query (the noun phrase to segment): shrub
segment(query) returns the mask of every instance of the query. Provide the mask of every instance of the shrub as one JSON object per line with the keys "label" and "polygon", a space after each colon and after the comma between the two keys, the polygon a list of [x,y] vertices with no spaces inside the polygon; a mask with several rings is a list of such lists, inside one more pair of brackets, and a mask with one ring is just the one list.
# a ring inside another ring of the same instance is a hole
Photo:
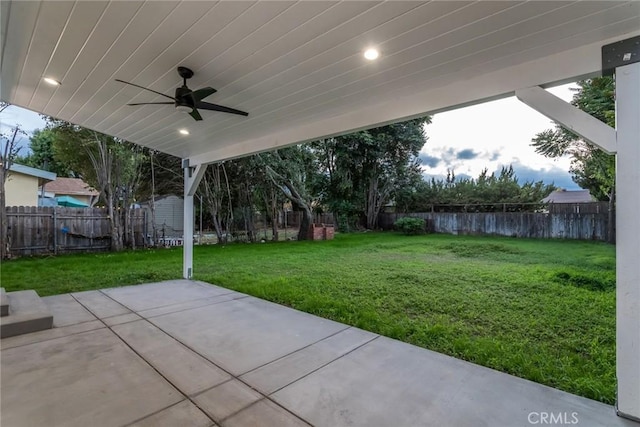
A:
{"label": "shrub", "polygon": [[409,235],[414,235],[421,234],[425,233],[425,220],[418,218],[404,217],[397,220],[394,224],[394,228],[404,234]]}

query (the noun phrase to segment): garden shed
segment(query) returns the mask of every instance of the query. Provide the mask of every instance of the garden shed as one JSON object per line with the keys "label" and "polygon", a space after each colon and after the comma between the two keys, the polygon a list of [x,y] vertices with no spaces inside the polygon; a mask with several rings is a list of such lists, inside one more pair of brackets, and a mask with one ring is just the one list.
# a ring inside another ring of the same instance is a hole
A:
{"label": "garden shed", "polygon": [[184,220],[184,202],[183,198],[173,195],[156,197],[153,203],[155,207],[155,212],[152,216],[152,203],[150,200],[140,203],[140,207],[144,209],[147,220],[147,236],[153,237],[154,224],[156,232],[156,238],[182,238],[184,232],[183,228]]}

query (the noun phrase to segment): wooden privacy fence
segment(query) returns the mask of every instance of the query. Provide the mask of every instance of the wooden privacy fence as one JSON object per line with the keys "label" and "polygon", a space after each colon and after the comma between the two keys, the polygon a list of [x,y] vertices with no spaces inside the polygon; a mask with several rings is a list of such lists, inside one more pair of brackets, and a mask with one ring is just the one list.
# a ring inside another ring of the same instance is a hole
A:
{"label": "wooden privacy fence", "polygon": [[[281,221],[281,226],[292,227],[299,227],[302,219],[303,213],[299,211],[287,211],[283,217]],[[315,224],[325,224],[334,225],[334,218],[332,213],[313,213],[312,216],[311,222]]]}
{"label": "wooden privacy fence", "polygon": [[[54,253],[87,252],[106,251],[110,249],[111,243],[109,219],[106,208],[31,207],[7,207],[9,249],[11,256],[19,256]],[[142,246],[145,242],[144,227],[147,220],[144,211],[137,208],[132,216],[136,246]]]}
{"label": "wooden privacy fence", "polygon": [[480,213],[444,212],[410,213],[406,214],[394,213],[382,213],[379,218],[379,226],[383,229],[392,229],[396,220],[407,216],[425,219],[427,228],[432,232],[459,235],[495,235],[532,238],[561,238],[615,242],[615,233],[613,224],[609,224],[610,217],[614,219],[615,215],[610,215],[607,211],[599,213],[539,212],[484,212]]}

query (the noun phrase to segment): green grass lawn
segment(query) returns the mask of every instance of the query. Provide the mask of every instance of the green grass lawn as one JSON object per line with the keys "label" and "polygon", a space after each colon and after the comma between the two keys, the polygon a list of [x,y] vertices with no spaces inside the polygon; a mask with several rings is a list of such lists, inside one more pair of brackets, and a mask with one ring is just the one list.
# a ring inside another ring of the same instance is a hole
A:
{"label": "green grass lawn", "polygon": [[[611,404],[615,397],[615,247],[591,242],[435,235],[409,237],[393,234],[366,233],[337,236],[333,242],[292,242],[195,247],[195,278],[286,305],[561,389]],[[15,260],[2,264],[2,284],[7,290],[34,289],[45,295],[179,278],[181,274],[182,252],[179,248],[118,253],[76,255]]]}

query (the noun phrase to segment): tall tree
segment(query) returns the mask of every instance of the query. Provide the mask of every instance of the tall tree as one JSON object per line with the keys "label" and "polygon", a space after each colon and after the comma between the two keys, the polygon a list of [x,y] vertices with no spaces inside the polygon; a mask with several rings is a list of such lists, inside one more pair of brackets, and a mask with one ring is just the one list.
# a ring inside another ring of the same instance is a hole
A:
{"label": "tall tree", "polygon": [[26,165],[56,173],[60,177],[74,177],[75,173],[70,169],[68,165],[60,161],[55,155],[53,147],[55,136],[52,130],[47,128],[40,130],[35,130],[30,138],[29,148],[31,152],[27,155],[21,158],[20,162]]}
{"label": "tall tree", "polygon": [[219,243],[226,243],[228,239],[230,226],[233,220],[233,211],[230,185],[226,169],[225,163],[218,163],[213,165],[209,165],[206,171],[201,184],[198,189],[201,193],[208,211]]}
{"label": "tall tree", "polygon": [[375,228],[380,210],[389,201],[396,191],[416,180],[420,173],[417,156],[427,140],[424,130],[424,125],[430,123],[430,117],[424,117],[317,142],[313,145],[326,171],[327,180],[324,192],[325,200],[330,209],[337,215],[341,228],[347,229],[354,225],[356,214],[362,224],[369,229]]}
{"label": "tall tree", "polygon": [[147,150],[145,155],[148,161],[143,164],[141,172],[143,179],[138,190],[140,199],[150,199],[152,194],[156,196],[173,195],[181,196],[184,191],[182,161],[180,158],[161,152],[151,152]]}
{"label": "tall tree", "polygon": [[[18,140],[17,137],[21,134],[25,135],[27,133],[23,132],[18,124],[5,134],[0,135],[1,146],[0,149],[0,214],[0,259],[6,258],[9,254],[8,227],[6,208],[6,198],[5,185],[15,158],[16,158],[20,150],[17,144]],[[7,108],[8,104],[4,103],[4,105],[0,105],[0,112]]]}
{"label": "tall tree", "polygon": [[[512,211],[535,209],[541,200],[548,195],[555,189],[554,185],[545,184],[541,181],[536,182],[528,181],[521,184],[512,166],[503,167],[497,175],[493,173],[489,175],[487,169],[483,170],[476,179],[471,178],[457,179],[451,170],[446,179],[422,181],[410,196],[402,200],[401,211],[410,212],[428,211],[439,205],[447,205],[446,210],[473,211],[494,211],[506,208]],[[503,204],[512,205],[507,207]]]}
{"label": "tall tree", "polygon": [[[536,135],[532,140],[532,145],[538,153],[553,158],[568,155],[572,157],[571,173],[575,182],[582,188],[588,189],[593,196],[599,200],[607,200],[613,203],[615,192],[615,157],[605,153],[597,147],[583,140],[569,130],[557,124],[554,129],[546,130]],[[599,77],[578,82],[579,87],[575,92],[571,104],[591,115],[601,121],[613,127],[615,126],[615,89],[613,77]]]}
{"label": "tall tree", "polygon": [[276,187],[281,189],[283,193],[302,213],[297,240],[308,240],[312,221],[312,207],[315,201],[312,189],[319,173],[319,169],[317,160],[309,145],[298,145],[262,154],[258,156],[262,163],[267,176]]}
{"label": "tall tree", "polygon": [[128,142],[68,123],[50,118],[48,126],[54,136],[53,148],[56,158],[68,165],[91,185],[100,191],[100,197],[108,209],[111,234],[111,244],[112,250],[121,250],[126,243],[134,245],[133,233],[130,220],[130,210],[140,182],[141,172],[141,164],[145,163],[145,157],[140,148]]}

